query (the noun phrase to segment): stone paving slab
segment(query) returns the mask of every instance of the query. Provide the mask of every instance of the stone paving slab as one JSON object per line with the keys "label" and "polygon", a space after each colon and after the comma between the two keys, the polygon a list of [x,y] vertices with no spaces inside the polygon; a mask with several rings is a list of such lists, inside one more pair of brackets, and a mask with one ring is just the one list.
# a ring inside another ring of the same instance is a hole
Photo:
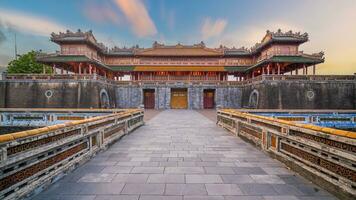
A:
{"label": "stone paving slab", "polygon": [[[281,163],[271,158],[256,148],[215,125],[215,123],[194,110],[165,110],[157,114],[143,126],[114,144],[106,151],[100,153],[90,161],[75,170],[33,198],[37,200],[69,200],[73,199],[86,200],[198,200],[272,200],[276,199],[297,200],[308,200],[321,199],[330,200],[335,198],[325,191],[292,172]],[[200,112],[213,116],[213,111]]]}

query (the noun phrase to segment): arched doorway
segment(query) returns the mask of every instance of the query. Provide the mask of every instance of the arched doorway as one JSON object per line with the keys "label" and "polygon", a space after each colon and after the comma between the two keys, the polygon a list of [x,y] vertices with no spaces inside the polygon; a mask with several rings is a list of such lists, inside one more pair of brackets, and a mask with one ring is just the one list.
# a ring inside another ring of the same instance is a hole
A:
{"label": "arched doorway", "polygon": [[100,108],[110,108],[110,99],[108,94],[106,90],[104,89],[103,88],[100,92]]}
{"label": "arched doorway", "polygon": [[259,94],[257,90],[256,89],[252,91],[249,98],[249,102],[248,107],[251,108],[258,108],[258,106]]}

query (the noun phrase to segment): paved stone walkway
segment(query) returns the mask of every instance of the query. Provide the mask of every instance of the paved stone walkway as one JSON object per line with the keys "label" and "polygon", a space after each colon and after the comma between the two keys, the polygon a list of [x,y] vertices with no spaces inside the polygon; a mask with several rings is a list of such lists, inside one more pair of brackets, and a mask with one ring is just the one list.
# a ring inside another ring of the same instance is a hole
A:
{"label": "paved stone walkway", "polygon": [[107,200],[191,200],[195,199],[222,200],[242,199],[247,200],[266,200],[279,199],[283,200],[308,199],[334,199],[328,193],[289,171],[279,162],[272,159],[251,145],[236,137],[230,135],[224,130],[218,127],[212,121],[195,111],[187,110],[167,110],[161,112],[142,127],[111,146],[107,151],[103,152],[35,197],[42,200],[54,199]]}

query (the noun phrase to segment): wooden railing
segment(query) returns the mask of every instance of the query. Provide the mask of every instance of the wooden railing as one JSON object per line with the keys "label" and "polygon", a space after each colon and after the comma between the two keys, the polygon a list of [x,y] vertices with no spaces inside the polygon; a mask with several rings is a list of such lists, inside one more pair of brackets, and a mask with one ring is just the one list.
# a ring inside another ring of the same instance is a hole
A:
{"label": "wooden railing", "polygon": [[134,109],[82,120],[79,120],[32,130],[19,132],[11,134],[0,135],[0,167],[1,171],[0,178],[0,199],[18,199],[24,197],[37,189],[37,192],[43,185],[47,185],[74,167],[79,163],[85,162],[99,150],[107,148],[109,144],[143,124],[143,111],[138,109]]}
{"label": "wooden railing", "polygon": [[[356,133],[354,132],[333,129],[306,124],[298,124],[293,122],[241,112],[237,110],[226,109],[217,111],[217,124],[222,127],[228,130],[237,136],[247,139],[272,155],[285,163],[290,167],[315,182],[322,184],[327,183],[331,185],[328,189],[332,192],[345,198],[352,198],[356,193]],[[315,177],[321,178],[319,182]]]}

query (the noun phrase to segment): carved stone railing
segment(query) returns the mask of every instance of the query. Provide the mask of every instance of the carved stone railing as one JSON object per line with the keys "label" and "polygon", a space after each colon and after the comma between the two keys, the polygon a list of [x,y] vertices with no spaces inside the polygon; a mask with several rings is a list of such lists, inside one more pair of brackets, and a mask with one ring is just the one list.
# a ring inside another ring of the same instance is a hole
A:
{"label": "carved stone railing", "polygon": [[301,80],[310,81],[331,81],[338,80],[343,81],[352,80],[356,81],[356,75],[262,75],[262,79],[265,80],[296,80],[303,81]]}
{"label": "carved stone railing", "polygon": [[99,116],[100,116],[127,111],[124,109],[72,109],[40,108],[0,108],[0,127],[41,127],[55,125],[77,120],[81,120]]}
{"label": "carved stone railing", "polygon": [[209,80],[179,80],[177,77],[176,80],[124,80],[126,81],[109,79],[99,75],[95,74],[30,74],[9,74],[5,76],[5,80],[35,80],[42,81],[51,80],[97,80],[105,82],[110,84],[121,85],[166,85],[178,83],[197,85],[220,85],[233,86],[244,85],[264,81],[268,80],[275,81],[297,81],[295,80],[302,81],[356,81],[356,75],[262,75],[252,78],[239,81],[231,81]]}
{"label": "carved stone railing", "polygon": [[143,124],[143,111],[138,109],[133,109],[122,112],[105,115],[82,120],[74,121],[27,131],[18,132],[12,134],[0,135],[0,199],[18,199],[28,196],[35,191],[39,191],[46,185],[56,180],[70,170],[89,159],[99,150],[107,148],[109,144],[132,131]]}
{"label": "carved stone railing", "polygon": [[96,79],[96,77],[95,75],[85,74],[8,74],[4,77],[8,80],[65,80],[69,79],[70,80],[85,80]]}
{"label": "carved stone railing", "polygon": [[217,124],[235,134],[253,143],[274,157],[280,160],[299,173],[344,199],[352,199],[356,193],[356,132],[346,131],[328,128],[307,124],[298,124],[293,122],[241,112],[237,110],[224,109],[217,112]]}

